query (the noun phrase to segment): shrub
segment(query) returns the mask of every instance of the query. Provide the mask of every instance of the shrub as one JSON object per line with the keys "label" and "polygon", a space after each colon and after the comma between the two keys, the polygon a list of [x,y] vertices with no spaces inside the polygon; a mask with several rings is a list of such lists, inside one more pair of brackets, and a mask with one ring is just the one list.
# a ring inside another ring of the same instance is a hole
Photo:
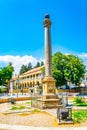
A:
{"label": "shrub", "polygon": [[74,100],[75,103],[83,103],[83,102],[82,98],[77,96]]}

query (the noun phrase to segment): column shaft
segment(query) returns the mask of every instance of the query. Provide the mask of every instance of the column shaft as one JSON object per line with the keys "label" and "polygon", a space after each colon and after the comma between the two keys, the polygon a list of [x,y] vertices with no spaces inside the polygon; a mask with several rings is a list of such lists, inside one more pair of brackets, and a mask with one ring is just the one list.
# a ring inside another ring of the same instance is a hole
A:
{"label": "column shaft", "polygon": [[51,42],[51,38],[50,27],[45,27],[45,75],[47,76],[51,76],[52,74],[51,69],[52,67],[51,68],[52,64],[51,66],[52,59],[52,55]]}

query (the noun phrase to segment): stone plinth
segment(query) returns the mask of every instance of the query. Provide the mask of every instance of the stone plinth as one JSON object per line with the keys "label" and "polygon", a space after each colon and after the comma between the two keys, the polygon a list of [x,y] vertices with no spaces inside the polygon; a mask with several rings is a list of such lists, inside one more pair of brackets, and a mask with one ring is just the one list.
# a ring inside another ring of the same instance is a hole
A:
{"label": "stone plinth", "polygon": [[43,95],[42,97],[37,100],[37,107],[42,109],[51,108],[58,108],[62,107],[61,103],[61,99],[57,98],[56,97],[55,95],[51,95],[47,94],[48,95]]}
{"label": "stone plinth", "polygon": [[43,80],[43,95],[50,94],[56,93],[55,92],[55,82],[56,82],[54,78],[51,76],[46,76]]}
{"label": "stone plinth", "polygon": [[42,109],[51,108],[58,108],[62,107],[61,103],[61,99],[59,98],[58,97],[55,93],[55,79],[51,76],[46,76],[43,80],[43,94],[39,99],[38,97],[37,103],[37,107]]}

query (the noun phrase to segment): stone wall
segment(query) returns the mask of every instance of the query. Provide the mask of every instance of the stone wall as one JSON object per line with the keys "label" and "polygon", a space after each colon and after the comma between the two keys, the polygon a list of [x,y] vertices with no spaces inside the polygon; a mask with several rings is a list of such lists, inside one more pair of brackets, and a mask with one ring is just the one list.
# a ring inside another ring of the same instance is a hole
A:
{"label": "stone wall", "polygon": [[79,93],[82,94],[87,94],[87,87],[80,87],[79,89]]}
{"label": "stone wall", "polygon": [[[17,101],[22,101],[27,100],[31,100],[31,97],[17,97],[19,98],[14,98],[16,102]],[[0,103],[3,103],[10,102],[10,98],[4,98],[6,99],[0,98]]]}

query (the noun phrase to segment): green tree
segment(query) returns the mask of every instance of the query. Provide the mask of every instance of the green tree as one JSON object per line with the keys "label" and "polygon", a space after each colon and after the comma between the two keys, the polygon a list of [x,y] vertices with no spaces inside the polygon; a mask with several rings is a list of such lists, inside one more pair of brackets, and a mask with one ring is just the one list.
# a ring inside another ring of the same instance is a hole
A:
{"label": "green tree", "polygon": [[53,76],[56,80],[56,84],[58,88],[58,86],[67,85],[68,82],[70,82],[76,85],[79,85],[81,82],[82,78],[83,78],[86,71],[86,67],[83,62],[82,59],[81,59],[78,57],[71,54],[67,55],[62,54],[61,52],[57,52],[57,54],[56,52],[52,58],[52,70]]}
{"label": "green tree", "polygon": [[42,69],[41,67],[41,71],[45,76],[45,67],[43,67]]}
{"label": "green tree", "polygon": [[36,65],[33,67],[36,68],[41,66],[39,60]]}
{"label": "green tree", "polygon": [[32,64],[30,63],[29,62],[27,67],[29,71],[30,70],[32,69]]}
{"label": "green tree", "polygon": [[12,77],[14,70],[14,69],[11,63],[9,63],[8,66],[4,67],[0,70],[0,85],[9,85],[10,80]]}
{"label": "green tree", "polygon": [[10,62],[7,67],[7,72],[6,72],[8,76],[9,73],[8,80],[10,80],[11,79],[14,71],[14,67],[13,67],[11,62]]}
{"label": "green tree", "polygon": [[44,62],[43,61],[39,62],[39,60],[36,65],[33,67],[36,68],[44,65]]}
{"label": "green tree", "polygon": [[20,70],[19,73],[19,74],[23,74],[23,73],[28,71],[28,69],[27,65],[22,65]]}
{"label": "green tree", "polygon": [[45,65],[44,64],[43,60],[42,62],[41,60],[41,66]]}
{"label": "green tree", "polygon": [[32,62],[28,63],[28,65],[22,65],[20,70],[19,73],[19,74],[23,74],[23,73],[27,72],[27,71],[32,69],[32,64],[30,63]]}

